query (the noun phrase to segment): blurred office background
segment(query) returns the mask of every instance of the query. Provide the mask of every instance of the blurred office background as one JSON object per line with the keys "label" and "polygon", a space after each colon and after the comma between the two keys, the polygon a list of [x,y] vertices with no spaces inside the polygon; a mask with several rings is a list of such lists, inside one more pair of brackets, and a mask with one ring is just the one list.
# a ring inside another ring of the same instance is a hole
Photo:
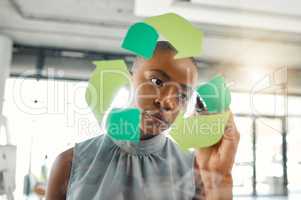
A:
{"label": "blurred office background", "polygon": [[[280,0],[158,0],[147,1],[139,0],[56,0],[49,1],[40,0],[0,0],[0,110],[8,120],[12,144],[17,145],[16,189],[14,193],[15,199],[43,199],[43,189],[53,162],[57,155],[77,142],[101,134],[100,130],[84,99],[85,90],[89,76],[94,67],[91,61],[122,58],[131,66],[134,56],[120,48],[120,43],[130,24],[146,17],[167,12],[174,12],[187,18],[204,32],[203,51],[202,56],[197,59],[201,81],[209,80],[216,73],[224,74],[231,88],[233,101],[231,107],[236,116],[236,121],[241,134],[241,140],[235,165],[233,170],[235,199],[301,199],[301,193],[301,58],[301,2],[297,0],[286,1]],[[114,103],[123,103],[127,92],[123,90]],[[34,186],[28,187],[23,178],[29,173]],[[0,144],[6,144],[4,130],[0,129]]]}

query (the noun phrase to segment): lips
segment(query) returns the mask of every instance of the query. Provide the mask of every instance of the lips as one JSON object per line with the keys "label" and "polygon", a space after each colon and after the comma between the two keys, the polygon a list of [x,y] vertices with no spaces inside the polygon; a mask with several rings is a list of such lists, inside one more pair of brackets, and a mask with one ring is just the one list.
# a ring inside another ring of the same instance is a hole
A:
{"label": "lips", "polygon": [[165,126],[169,126],[169,122],[168,121],[164,119],[163,115],[159,112],[153,112],[148,111],[144,112],[147,117],[152,119],[158,123],[159,123]]}

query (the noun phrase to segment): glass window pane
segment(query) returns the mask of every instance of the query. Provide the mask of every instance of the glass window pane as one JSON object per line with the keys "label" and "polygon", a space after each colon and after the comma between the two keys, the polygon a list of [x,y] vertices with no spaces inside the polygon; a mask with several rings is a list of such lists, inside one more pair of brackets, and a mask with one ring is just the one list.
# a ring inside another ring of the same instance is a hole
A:
{"label": "glass window pane", "polygon": [[288,168],[288,184],[289,182],[288,188],[290,193],[301,193],[301,172],[300,174],[301,168],[301,158],[300,154],[301,150],[301,128],[300,124],[301,120],[301,117],[297,118],[297,117],[293,118],[289,118],[288,121],[288,129],[287,140],[288,146],[287,150],[288,162],[287,164]]}
{"label": "glass window pane", "polygon": [[300,117],[301,113],[301,97],[289,97],[288,100],[288,111],[289,115],[299,115]]}
{"label": "glass window pane", "polygon": [[[81,141],[102,133],[101,132],[98,124],[90,110],[87,106],[84,97],[84,93],[88,82],[76,82],[52,80],[42,80],[38,81],[33,79],[12,78],[7,80],[4,107],[4,114],[9,120],[13,143],[17,145],[17,155],[22,155],[17,157],[16,179],[17,187],[15,193],[15,199],[24,199],[22,195],[23,189],[23,178],[28,172],[31,161],[32,172],[38,180],[41,176],[41,167],[45,162],[49,172],[52,164],[56,156],[64,150],[73,146],[74,142]],[[30,160],[30,150],[32,159]],[[44,159],[47,154],[47,160]]]}
{"label": "glass window pane", "polygon": [[281,126],[282,124],[280,119],[276,119],[258,118],[256,121],[256,177],[257,181],[256,188],[258,195],[279,195],[284,193],[283,188],[283,176],[282,153],[282,143]]}
{"label": "glass window pane", "polygon": [[251,118],[243,117],[235,117],[235,121],[237,125],[237,127],[241,135],[240,142],[239,144],[235,162],[232,173],[233,177],[233,186],[234,184],[233,191],[234,195],[248,195],[252,194],[253,189],[252,188],[253,167],[252,146],[252,120]]}
{"label": "glass window pane", "polygon": [[232,99],[231,108],[233,112],[238,113],[244,113],[258,115],[282,115],[287,114],[287,97],[285,96],[278,95],[264,94],[260,94],[242,93],[238,93],[234,92],[231,94]]}

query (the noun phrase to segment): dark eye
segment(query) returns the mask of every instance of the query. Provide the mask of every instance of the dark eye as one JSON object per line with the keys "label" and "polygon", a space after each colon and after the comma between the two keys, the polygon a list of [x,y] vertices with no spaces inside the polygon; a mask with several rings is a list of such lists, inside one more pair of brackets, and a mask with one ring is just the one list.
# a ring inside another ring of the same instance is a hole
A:
{"label": "dark eye", "polygon": [[163,81],[157,78],[152,78],[151,81],[152,83],[159,87],[163,86]]}
{"label": "dark eye", "polygon": [[187,99],[187,95],[185,93],[181,93],[180,95],[179,93],[179,97],[182,101],[186,101]]}

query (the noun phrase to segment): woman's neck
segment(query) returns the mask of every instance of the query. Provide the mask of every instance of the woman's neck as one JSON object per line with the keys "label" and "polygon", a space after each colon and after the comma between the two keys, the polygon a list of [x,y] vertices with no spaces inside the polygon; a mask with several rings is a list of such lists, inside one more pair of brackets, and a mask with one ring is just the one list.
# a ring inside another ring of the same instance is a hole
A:
{"label": "woman's neck", "polygon": [[145,133],[141,130],[140,129],[141,135],[140,140],[145,140],[150,139],[158,135],[158,134],[149,133]]}

